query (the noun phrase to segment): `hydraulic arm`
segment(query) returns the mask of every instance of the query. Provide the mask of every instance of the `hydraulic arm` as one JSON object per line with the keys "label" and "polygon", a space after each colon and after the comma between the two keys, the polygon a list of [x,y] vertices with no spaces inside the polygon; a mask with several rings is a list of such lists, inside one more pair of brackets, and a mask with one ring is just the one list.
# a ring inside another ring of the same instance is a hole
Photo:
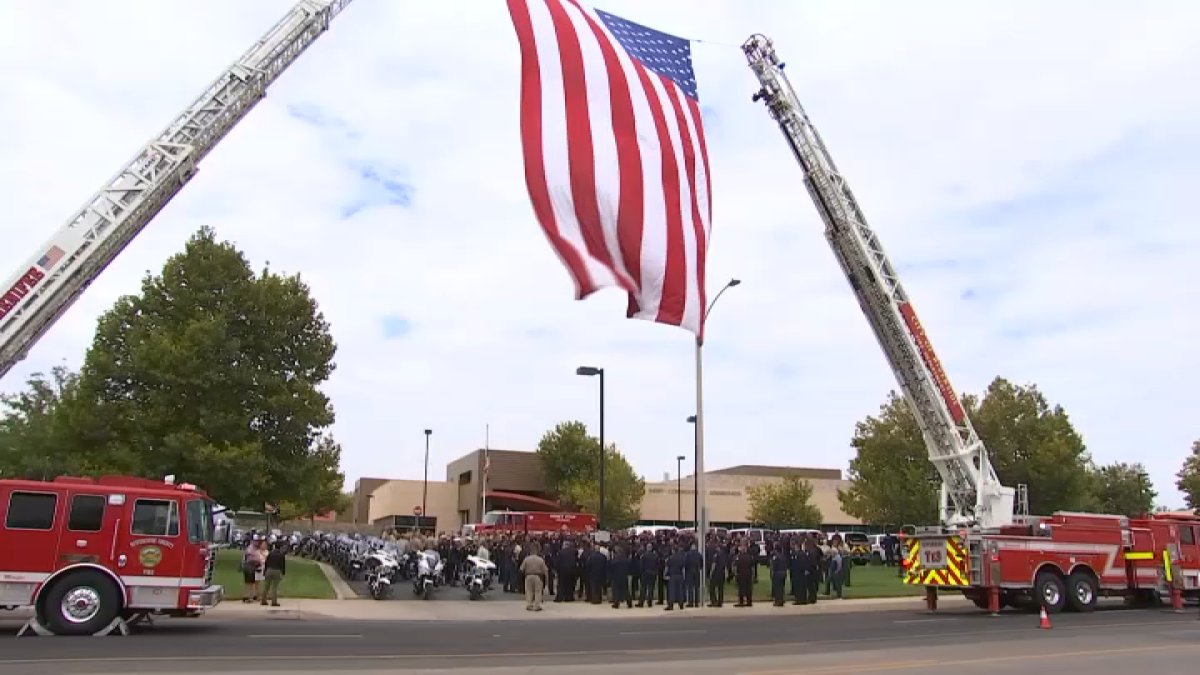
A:
{"label": "hydraulic arm", "polygon": [[742,48],[762,88],[752,98],[763,102],[782,131],[804,173],[804,183],[825,224],[827,238],[921,428],[928,452],[942,479],[941,504],[943,525],[995,528],[1012,522],[1014,490],[1001,485],[983,445],[948,379],[884,249],[865,218],[851,190],[797,98],[769,39],[755,34]]}
{"label": "hydraulic arm", "polygon": [[150,142],[75,213],[2,287],[0,298],[0,378],[10,370],[98,276],[195,174],[196,166],[261,99],[267,89],[293,61],[325,31],[332,20],[351,0],[301,0],[294,8],[219,77],[191,105]]}

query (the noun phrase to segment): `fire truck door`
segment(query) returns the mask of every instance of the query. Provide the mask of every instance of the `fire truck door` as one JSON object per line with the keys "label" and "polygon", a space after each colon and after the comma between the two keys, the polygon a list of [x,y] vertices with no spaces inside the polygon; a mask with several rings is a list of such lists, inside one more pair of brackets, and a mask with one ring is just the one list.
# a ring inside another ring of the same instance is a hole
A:
{"label": "fire truck door", "polygon": [[120,527],[117,550],[119,573],[130,588],[131,602],[136,606],[175,606],[177,593],[170,590],[179,588],[183,557],[186,552],[180,526],[180,504],[177,500],[161,498],[134,498],[126,510],[128,517]]}
{"label": "fire truck door", "polygon": [[66,521],[58,544],[58,568],[81,563],[93,563],[107,566],[114,564],[113,544],[122,510],[119,503],[110,507],[107,495],[79,493],[70,496],[66,506]]}
{"label": "fire truck door", "polygon": [[1177,527],[1179,531],[1179,555],[1178,570],[1184,590],[1190,591],[1200,587],[1200,545],[1200,528],[1189,524],[1181,524]]}
{"label": "fire truck door", "polygon": [[45,574],[56,568],[56,551],[64,510],[65,492],[48,486],[27,490],[12,490],[0,505],[3,530],[0,534],[0,571],[18,573],[23,572]]}

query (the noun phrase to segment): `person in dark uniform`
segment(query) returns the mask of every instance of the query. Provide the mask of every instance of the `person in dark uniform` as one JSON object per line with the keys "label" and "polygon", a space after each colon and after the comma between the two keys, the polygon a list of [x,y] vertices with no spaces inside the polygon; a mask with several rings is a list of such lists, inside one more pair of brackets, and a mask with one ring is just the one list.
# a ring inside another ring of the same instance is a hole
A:
{"label": "person in dark uniform", "polygon": [[807,590],[805,572],[806,555],[802,547],[802,540],[798,537],[790,540],[789,568],[790,586],[791,594],[793,599],[792,604],[796,605],[807,604]]}
{"label": "person in dark uniform", "polygon": [[577,563],[577,554],[571,542],[565,542],[557,555],[556,569],[558,584],[557,592],[554,602],[574,602],[575,574]]}
{"label": "person in dark uniform", "polygon": [[666,612],[674,609],[675,604],[684,609],[684,580],[686,561],[686,556],[682,549],[677,546],[672,554],[668,557],[665,570],[667,582],[667,601]]}
{"label": "person in dark uniform", "polygon": [[769,560],[772,597],[775,607],[782,607],[785,603],[785,589],[789,565],[789,558],[787,552],[780,542],[775,542],[772,548],[772,552]]}
{"label": "person in dark uniform", "polygon": [[640,588],[642,557],[644,550],[640,543],[632,539],[630,546],[631,552],[630,559],[631,567],[630,574],[631,598],[636,598],[640,597]]}
{"label": "person in dark uniform", "polygon": [[687,606],[695,608],[700,606],[701,583],[701,571],[703,563],[703,558],[695,543],[691,543],[685,555],[685,570],[684,581]]}
{"label": "person in dark uniform", "polygon": [[735,607],[750,607],[754,603],[752,602],[754,571],[757,565],[756,557],[750,552],[747,544],[743,541],[733,562],[738,592],[738,600]]}
{"label": "person in dark uniform", "polygon": [[804,547],[807,555],[807,586],[808,604],[816,604],[817,600],[819,587],[823,571],[824,561],[824,552],[812,537],[806,540]]}
{"label": "person in dark uniform", "polygon": [[592,604],[599,604],[603,601],[604,589],[607,573],[608,558],[600,551],[598,546],[592,546],[587,554],[585,565],[587,576],[586,594],[588,602]]}
{"label": "person in dark uniform", "polygon": [[638,607],[654,606],[654,596],[655,584],[659,574],[660,561],[657,551],[649,545],[644,548],[641,559],[641,577]]}
{"label": "person in dark uniform", "polygon": [[665,594],[667,589],[666,570],[666,563],[672,553],[670,545],[664,541],[660,541],[658,545],[659,557],[659,565],[657,577],[657,604],[661,605],[666,604],[666,599]]}
{"label": "person in dark uniform", "polygon": [[717,544],[712,544],[707,551],[707,562],[709,607],[721,607],[723,603],[726,578],[728,574],[728,557],[723,547]]}
{"label": "person in dark uniform", "polygon": [[624,546],[617,546],[614,555],[608,566],[609,580],[611,591],[612,608],[618,608],[624,602],[628,608],[632,608],[632,599],[630,594],[629,579],[632,568],[632,562],[627,554]]}
{"label": "person in dark uniform", "polygon": [[545,583],[545,587],[544,591],[546,595],[556,595],[556,572],[555,565],[559,551],[562,543],[556,538],[548,543],[544,550],[544,559],[547,565],[548,574]]}

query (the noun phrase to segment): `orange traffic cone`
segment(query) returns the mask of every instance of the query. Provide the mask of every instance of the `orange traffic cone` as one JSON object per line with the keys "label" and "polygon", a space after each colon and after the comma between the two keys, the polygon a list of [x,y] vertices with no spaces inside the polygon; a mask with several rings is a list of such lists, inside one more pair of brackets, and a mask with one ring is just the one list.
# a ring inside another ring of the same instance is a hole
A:
{"label": "orange traffic cone", "polygon": [[1046,609],[1044,605],[1042,605],[1040,610],[1040,614],[1039,629],[1050,629],[1052,628],[1048,614]]}

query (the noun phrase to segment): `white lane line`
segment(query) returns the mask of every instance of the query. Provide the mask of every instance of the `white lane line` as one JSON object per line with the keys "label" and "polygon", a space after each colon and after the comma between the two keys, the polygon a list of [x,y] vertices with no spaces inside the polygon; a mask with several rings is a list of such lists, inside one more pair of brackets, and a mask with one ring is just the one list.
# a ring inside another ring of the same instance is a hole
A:
{"label": "white lane line", "polygon": [[908,620],[895,620],[891,623],[900,624],[907,624],[924,623],[953,620],[951,619],[912,619]]}
{"label": "white lane line", "polygon": [[657,630],[635,631],[628,631],[620,632],[619,635],[629,636],[654,635],[681,634],[703,634],[709,631],[702,629],[691,629],[689,630]]}
{"label": "white lane line", "polygon": [[298,634],[292,635],[288,635],[280,633],[276,634],[251,635],[246,635],[246,637],[254,640],[357,640],[362,638],[362,635],[333,634],[323,635],[309,633],[304,635]]}

